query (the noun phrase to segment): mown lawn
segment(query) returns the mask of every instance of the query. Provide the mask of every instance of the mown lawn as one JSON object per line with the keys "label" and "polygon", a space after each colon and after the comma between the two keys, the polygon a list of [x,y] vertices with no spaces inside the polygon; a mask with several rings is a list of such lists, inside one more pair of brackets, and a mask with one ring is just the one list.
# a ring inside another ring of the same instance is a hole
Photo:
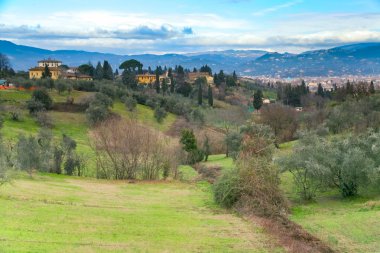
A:
{"label": "mown lawn", "polygon": [[72,178],[66,176],[38,175],[31,179],[26,176],[0,188],[0,252],[282,252],[282,250],[272,245],[270,237],[258,226],[237,216],[217,207],[212,201],[210,187],[208,183],[189,184],[177,182],[141,182],[137,183],[117,182]]}

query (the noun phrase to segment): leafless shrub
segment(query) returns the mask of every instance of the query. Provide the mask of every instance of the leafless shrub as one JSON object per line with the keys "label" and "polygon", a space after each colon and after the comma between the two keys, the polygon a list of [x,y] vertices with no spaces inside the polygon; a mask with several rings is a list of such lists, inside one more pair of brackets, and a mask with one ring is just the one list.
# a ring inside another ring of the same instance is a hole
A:
{"label": "leafless shrub", "polygon": [[[97,174],[99,178],[120,179],[134,179],[155,180],[160,178],[160,173],[176,166],[176,162],[173,158],[173,154],[174,150],[170,149],[169,140],[155,131],[143,126],[132,120],[126,121],[114,118],[99,125],[93,132],[93,146],[97,156]],[[176,174],[175,169],[171,169],[174,177]]]}

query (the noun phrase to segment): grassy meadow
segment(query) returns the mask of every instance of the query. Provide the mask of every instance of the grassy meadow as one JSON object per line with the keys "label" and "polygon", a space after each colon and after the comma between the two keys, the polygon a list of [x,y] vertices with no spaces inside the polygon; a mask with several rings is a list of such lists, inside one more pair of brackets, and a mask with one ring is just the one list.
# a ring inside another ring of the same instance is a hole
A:
{"label": "grassy meadow", "polygon": [[26,177],[18,179],[2,187],[0,193],[0,252],[284,252],[281,248],[275,247],[266,233],[258,226],[218,207],[213,202],[209,183],[153,182],[130,183],[123,181],[119,182],[40,174],[32,178]]}

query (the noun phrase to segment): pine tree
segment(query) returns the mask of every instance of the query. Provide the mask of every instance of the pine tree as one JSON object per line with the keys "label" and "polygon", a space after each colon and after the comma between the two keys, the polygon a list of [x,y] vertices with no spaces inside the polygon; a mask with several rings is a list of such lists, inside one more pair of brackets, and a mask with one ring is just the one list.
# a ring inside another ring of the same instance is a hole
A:
{"label": "pine tree", "polygon": [[96,80],[102,80],[103,78],[103,68],[100,62],[99,61],[95,69],[94,78]]}
{"label": "pine tree", "polygon": [[262,107],[263,101],[263,94],[261,90],[257,90],[254,94],[254,98],[253,105],[256,110],[258,110]]}
{"label": "pine tree", "polygon": [[117,70],[116,68],[114,75],[115,77],[119,76],[118,68]]}
{"label": "pine tree", "polygon": [[212,88],[209,84],[208,89],[208,102],[209,106],[213,107],[213,93]]}

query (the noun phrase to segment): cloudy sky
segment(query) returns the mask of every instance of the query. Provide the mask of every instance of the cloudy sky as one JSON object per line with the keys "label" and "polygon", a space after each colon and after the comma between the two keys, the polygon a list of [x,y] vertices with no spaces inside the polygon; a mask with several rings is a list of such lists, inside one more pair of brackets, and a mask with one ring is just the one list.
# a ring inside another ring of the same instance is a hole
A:
{"label": "cloudy sky", "polygon": [[124,54],[151,53],[180,53],[230,49],[262,49],[283,52],[297,52],[359,42],[380,42],[380,0],[178,0],[132,0],[90,0],[66,0],[62,1],[40,0],[0,0],[0,39],[7,40],[19,44],[51,49],[73,49]]}

